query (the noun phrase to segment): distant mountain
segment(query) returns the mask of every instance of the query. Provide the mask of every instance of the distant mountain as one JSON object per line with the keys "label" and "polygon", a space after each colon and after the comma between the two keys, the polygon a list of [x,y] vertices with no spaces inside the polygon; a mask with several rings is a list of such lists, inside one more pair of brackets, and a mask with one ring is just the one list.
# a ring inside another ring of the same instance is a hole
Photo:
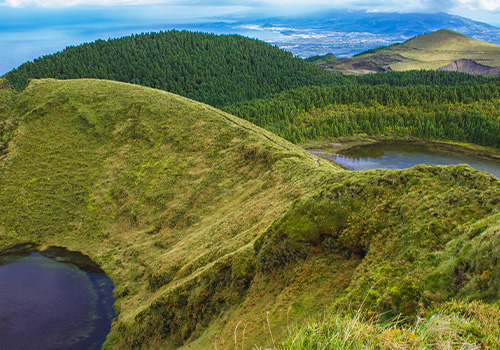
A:
{"label": "distant mountain", "polygon": [[367,51],[351,58],[338,59],[331,54],[323,56],[312,57],[307,60],[327,70],[339,72],[356,73],[367,73],[385,71],[405,71],[415,69],[424,69],[457,71],[488,76],[498,76],[500,71],[500,45],[479,41],[453,31],[443,29],[432,33],[421,35],[400,44],[396,44]]}
{"label": "distant mountain", "polygon": [[281,38],[267,41],[302,57],[309,57],[315,55],[323,55],[330,52],[339,57],[347,57],[363,51],[404,41],[417,35],[436,31],[443,28],[462,33],[477,40],[500,44],[500,29],[490,25],[462,17],[445,13],[428,14],[410,13],[377,13],[362,11],[337,10],[333,11],[320,12],[297,17],[280,17],[251,21],[240,22],[232,26],[252,28],[259,28],[264,31],[281,33]]}

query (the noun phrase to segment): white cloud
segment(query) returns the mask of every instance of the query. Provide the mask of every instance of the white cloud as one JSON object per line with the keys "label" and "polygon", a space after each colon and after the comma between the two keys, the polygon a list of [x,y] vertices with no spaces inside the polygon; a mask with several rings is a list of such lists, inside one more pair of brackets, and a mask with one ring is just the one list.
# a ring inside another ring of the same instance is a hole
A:
{"label": "white cloud", "polygon": [[168,3],[164,0],[6,0],[4,3],[8,6],[19,8],[22,7],[33,7],[56,8],[60,8],[78,6],[116,6],[139,5],[149,5],[163,3]]}
{"label": "white cloud", "polygon": [[[221,0],[210,0],[206,1],[200,0],[189,0],[185,1],[175,0],[4,0],[5,4],[12,7],[61,7],[84,6],[114,6],[167,4],[184,5],[188,6],[193,5],[201,6],[206,5],[211,6],[236,5],[280,8],[284,11],[289,9],[323,7],[336,8],[380,8],[384,9],[411,8],[416,8],[421,7],[421,4],[426,2],[426,0],[405,0],[401,1],[393,0],[385,0],[381,1],[369,0],[310,0],[306,1],[300,0]],[[474,2],[479,0],[461,0],[464,1],[472,1]]]}
{"label": "white cloud", "polygon": [[460,0],[459,2],[461,6],[469,9],[474,11],[481,10],[496,12],[500,12],[500,0]]}
{"label": "white cloud", "polygon": [[275,13],[302,13],[317,9],[328,8],[336,8],[343,9],[347,8],[381,12],[442,12],[457,13],[468,11],[481,11],[500,12],[500,0],[310,0],[306,1],[302,0],[0,0],[0,5],[20,8],[25,7],[64,8],[76,6],[108,7],[119,6],[144,6],[151,5],[197,6],[217,7],[226,6],[242,6],[258,8],[269,8]]}
{"label": "white cloud", "polygon": [[300,0],[256,0],[252,3],[288,12],[295,11],[299,12],[303,11],[307,12],[315,8],[362,9],[372,12],[422,12],[426,13],[445,12],[453,12],[457,10],[486,11],[500,11],[500,0],[310,0],[306,1]]}

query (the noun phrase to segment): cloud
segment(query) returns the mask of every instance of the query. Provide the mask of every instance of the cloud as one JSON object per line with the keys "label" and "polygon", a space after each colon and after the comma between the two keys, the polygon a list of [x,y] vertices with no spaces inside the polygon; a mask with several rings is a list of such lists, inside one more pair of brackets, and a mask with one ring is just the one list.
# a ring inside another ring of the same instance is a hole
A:
{"label": "cloud", "polygon": [[[320,7],[339,8],[375,8],[386,9],[417,8],[428,7],[424,4],[429,0],[385,0],[381,1],[369,0],[310,0],[306,1],[300,0],[220,0],[188,0],[184,1],[178,0],[0,0],[9,6],[14,7],[41,7],[52,8],[56,7],[91,6],[137,6],[160,5],[208,6],[225,6],[229,5],[238,6],[249,6],[257,8],[267,7],[280,8],[284,11],[288,9],[296,9]],[[496,0],[461,0],[467,2],[492,1]],[[442,1],[436,0],[431,3],[439,4]],[[443,0],[443,2],[451,2],[448,0]]]}
{"label": "cloud", "polygon": [[500,12],[500,1],[498,0],[460,0],[462,1],[458,1],[462,7],[464,7],[474,11],[480,10],[496,12]]}
{"label": "cloud", "polygon": [[100,6],[104,7],[111,6],[119,6],[142,5],[150,5],[162,3],[168,3],[164,0],[62,0],[64,1],[58,0],[4,0],[4,2],[7,6],[19,8],[24,7],[32,7],[55,8],[61,8],[79,6]]}
{"label": "cloud", "polygon": [[465,9],[473,11],[500,11],[500,0],[310,0],[306,1],[300,0],[261,0],[254,2],[263,5],[274,5],[274,7],[305,8],[318,7],[344,9],[363,9],[372,11],[387,12],[450,12],[459,9]]}
{"label": "cloud", "polygon": [[500,12],[500,0],[311,0],[305,1],[299,0],[175,0],[0,0],[0,5],[18,8],[34,7],[45,8],[95,7],[161,6],[206,7],[214,7],[235,6],[258,10],[268,9],[274,13],[288,14],[293,13],[302,13],[324,8],[351,9],[360,9],[381,12],[448,12],[481,11]]}

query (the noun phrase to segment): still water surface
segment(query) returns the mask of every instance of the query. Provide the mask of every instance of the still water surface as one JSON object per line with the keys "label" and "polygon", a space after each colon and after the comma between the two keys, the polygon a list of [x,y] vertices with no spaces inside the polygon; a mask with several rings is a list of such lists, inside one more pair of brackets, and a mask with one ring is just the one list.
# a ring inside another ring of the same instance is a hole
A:
{"label": "still water surface", "polygon": [[341,154],[333,155],[329,159],[341,164],[352,170],[391,169],[404,169],[419,164],[446,165],[467,164],[476,169],[490,173],[500,179],[500,161],[493,159],[481,157],[475,155],[456,152],[447,150],[430,145],[391,143],[378,143],[350,148]]}
{"label": "still water surface", "polygon": [[111,322],[116,315],[113,306],[114,300],[112,296],[113,285],[109,277],[102,273],[86,272],[70,264],[58,262],[35,252],[25,256],[9,257],[8,261],[0,261],[0,349],[19,350],[33,349],[42,350],[89,350],[101,348],[111,327]]}

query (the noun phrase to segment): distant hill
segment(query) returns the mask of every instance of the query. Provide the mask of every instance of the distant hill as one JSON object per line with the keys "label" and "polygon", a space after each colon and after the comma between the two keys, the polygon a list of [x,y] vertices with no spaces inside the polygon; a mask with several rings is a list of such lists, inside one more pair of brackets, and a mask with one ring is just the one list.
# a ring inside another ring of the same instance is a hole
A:
{"label": "distant hill", "polygon": [[432,14],[416,13],[397,13],[369,12],[358,10],[335,10],[317,12],[291,17],[275,17],[246,21],[230,25],[253,28],[258,28],[265,31],[281,34],[279,38],[267,41],[304,58],[331,53],[338,57],[348,57],[363,51],[404,41],[415,36],[436,31],[443,28],[464,34],[478,40],[500,44],[500,28],[459,16],[441,12]]}
{"label": "distant hill", "polygon": [[[498,349],[500,345],[500,242],[500,180],[466,166],[418,166],[404,170],[346,171],[258,127],[207,105],[166,92],[129,84],[93,79],[65,80],[32,80],[23,92],[17,93],[1,80],[0,121],[14,127],[0,159],[0,251],[25,242],[37,243],[42,250],[51,244],[87,253],[111,277],[115,285],[117,315],[104,349],[166,349],[219,350],[260,348],[313,349],[333,341],[333,349],[392,348],[424,348]],[[320,331],[295,331],[294,327],[307,326],[316,316],[324,318]],[[289,335],[289,347],[279,345]],[[392,321],[388,326],[377,321]]]}
{"label": "distant hill", "polygon": [[[308,61],[328,70],[352,73],[366,73],[386,71],[404,71],[418,69],[425,69],[458,71],[489,76],[498,76],[500,71],[500,45],[479,41],[468,37],[462,34],[444,29],[418,36],[402,43],[367,51],[351,58],[340,59],[330,55],[309,58]],[[462,60],[467,60],[468,64],[464,64]]]}
{"label": "distant hill", "polygon": [[106,41],[100,40],[74,47],[69,47],[61,52],[46,56],[24,64],[5,75],[12,85],[19,90],[23,89],[29,79],[48,78],[66,79],[87,78],[106,79],[132,83],[168,91],[216,106],[220,106],[254,98],[262,97],[285,90],[308,85],[341,83],[342,79],[331,75],[276,47],[260,41],[235,35],[218,35],[184,31],[170,31],[166,32],[141,34]]}

